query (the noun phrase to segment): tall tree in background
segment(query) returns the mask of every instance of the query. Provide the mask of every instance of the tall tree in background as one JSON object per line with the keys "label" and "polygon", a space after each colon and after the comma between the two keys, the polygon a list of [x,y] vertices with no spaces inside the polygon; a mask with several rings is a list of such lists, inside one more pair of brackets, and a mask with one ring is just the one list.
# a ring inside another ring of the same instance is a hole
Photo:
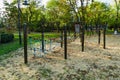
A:
{"label": "tall tree in background", "polygon": [[116,20],[114,28],[115,33],[113,34],[117,34],[118,23],[119,19],[118,21],[119,17],[118,14],[119,16],[120,4],[120,0],[113,0],[115,1],[116,9]]}
{"label": "tall tree in background", "polygon": [[31,29],[31,31],[35,29],[36,28],[38,28],[34,26],[38,26],[37,25],[40,19],[41,11],[41,6],[40,4],[39,6],[40,2],[39,0],[30,0],[29,5],[27,8],[23,8],[22,11],[26,17],[24,18],[27,18],[22,20],[26,20],[28,24],[29,28],[30,31]]}
{"label": "tall tree in background", "polygon": [[76,16],[76,21],[79,22],[81,18],[81,21],[85,21],[86,11],[87,8],[89,4],[90,0],[68,0],[70,6],[72,11],[73,11]]}
{"label": "tall tree in background", "polygon": [[[23,0],[20,0],[20,9],[19,7],[20,15],[20,19],[21,25],[25,22],[27,22],[29,27],[29,29],[33,31],[34,30],[39,30],[36,28],[40,27],[36,25],[38,25],[40,20],[42,16],[42,10],[43,12],[42,5],[39,3],[42,3],[38,0],[30,0],[29,2],[30,6],[29,4],[26,8],[25,5],[23,8],[22,2],[23,4]],[[18,25],[16,24],[18,20],[17,21],[18,17],[18,13],[17,9],[18,11],[17,4],[18,4],[17,0],[14,0],[10,3],[9,3],[5,0],[4,1],[4,3],[6,12],[9,12],[7,14],[8,18],[7,21],[9,21],[10,25],[11,26],[17,28],[16,26]],[[15,26],[12,26],[13,25]]]}
{"label": "tall tree in background", "polygon": [[50,0],[47,5],[47,16],[49,20],[49,22],[51,22],[55,23],[54,27],[56,27],[58,29],[57,23],[58,24],[62,27],[64,24],[64,23],[68,23],[70,20],[70,9],[69,5],[68,5],[66,0]]}
{"label": "tall tree in background", "polygon": [[[40,31],[41,27],[40,29],[39,23],[44,19],[47,28],[45,29],[59,29],[59,26],[56,26],[59,25],[60,25],[61,28],[64,24],[65,23],[69,23],[74,21],[75,22],[83,21],[87,24],[91,24],[96,25],[94,24],[98,22],[98,18],[101,22],[101,23],[108,18],[104,18],[105,14],[106,14],[105,11],[102,11],[106,8],[102,2],[97,2],[93,0],[51,0],[48,2],[46,7],[42,6],[40,0],[29,0],[30,5],[27,7],[23,7],[21,6],[20,10],[21,18],[21,23],[22,25],[24,21],[28,21],[27,22],[29,25],[29,29],[32,31]],[[5,3],[7,14],[7,21],[10,25],[11,26],[16,28],[17,19],[18,15],[17,8],[16,3],[17,5],[17,0],[13,0],[12,3],[9,3],[5,0],[4,5]],[[109,12],[107,12],[107,16],[109,13],[109,17],[110,16],[108,20],[109,22],[109,26],[113,26],[113,24],[117,24],[118,26],[119,20],[119,4],[118,0],[115,0],[117,5],[117,8],[115,9],[112,7],[111,6]],[[47,23],[49,23],[49,26],[47,26]],[[21,1],[21,5],[22,4],[22,0],[19,1]],[[116,27],[113,28],[116,29]],[[116,10],[116,14],[115,12]],[[101,15],[98,15],[99,14]]]}
{"label": "tall tree in background", "polygon": [[[78,3],[81,3],[77,0],[68,0],[70,7],[72,12],[74,12],[76,18],[76,22],[78,22],[80,17],[80,12],[79,8]],[[72,13],[71,15],[73,15]],[[73,16],[73,18],[74,18],[74,17]]]}
{"label": "tall tree in background", "polygon": [[5,0],[4,3],[6,12],[8,17],[7,18],[7,26],[12,28],[16,28],[16,24],[17,26],[16,22],[17,24],[17,14],[18,16],[16,4],[18,2],[14,1],[11,3],[9,3]]}

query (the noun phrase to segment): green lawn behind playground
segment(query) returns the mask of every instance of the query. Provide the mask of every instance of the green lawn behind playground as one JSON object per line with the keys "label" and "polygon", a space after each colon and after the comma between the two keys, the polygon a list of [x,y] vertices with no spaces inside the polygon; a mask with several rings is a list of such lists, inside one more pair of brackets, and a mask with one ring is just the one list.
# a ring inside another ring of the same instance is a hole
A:
{"label": "green lawn behind playground", "polygon": [[[21,46],[19,43],[19,37],[18,33],[14,33],[14,38],[15,36],[14,41],[8,43],[0,44],[0,55],[6,54],[12,51],[14,51],[21,47],[23,47],[23,41]],[[45,33],[44,36],[45,34],[45,39],[54,38],[55,38],[59,37],[59,33]],[[28,37],[36,38],[41,38],[41,33],[32,33],[28,34]],[[22,37],[22,39],[23,39],[23,38]],[[29,39],[30,38],[28,38],[28,39]]]}

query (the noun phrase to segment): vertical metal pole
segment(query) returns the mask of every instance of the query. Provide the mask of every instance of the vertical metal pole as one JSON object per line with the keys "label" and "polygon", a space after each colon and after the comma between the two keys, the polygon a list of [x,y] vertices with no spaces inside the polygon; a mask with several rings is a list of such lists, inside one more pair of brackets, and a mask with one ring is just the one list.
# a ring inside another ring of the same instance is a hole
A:
{"label": "vertical metal pole", "polygon": [[82,53],[84,50],[84,24],[82,27],[82,39],[81,37],[82,41],[82,46],[81,44],[82,48]]}
{"label": "vertical metal pole", "polygon": [[44,26],[42,24],[42,51],[44,54]]}
{"label": "vertical metal pole", "polygon": [[67,29],[65,24],[64,29],[64,59],[67,59]]}
{"label": "vertical metal pole", "polygon": [[99,31],[98,32],[98,44],[100,44],[100,38],[101,40],[100,35],[101,37],[100,25],[98,27]]}
{"label": "vertical metal pole", "polygon": [[106,25],[104,26],[103,37],[103,47],[105,50],[106,46]]}
{"label": "vertical metal pole", "polygon": [[24,23],[24,63],[27,64],[28,63],[27,56],[27,25],[28,24]]}
{"label": "vertical metal pole", "polygon": [[18,0],[18,24],[19,36],[19,44],[21,45],[22,44],[21,31],[20,18],[20,0]]}
{"label": "vertical metal pole", "polygon": [[77,23],[74,23],[74,39],[76,39],[76,35],[75,24]]}
{"label": "vertical metal pole", "polygon": [[63,46],[63,31],[61,29],[61,49]]}

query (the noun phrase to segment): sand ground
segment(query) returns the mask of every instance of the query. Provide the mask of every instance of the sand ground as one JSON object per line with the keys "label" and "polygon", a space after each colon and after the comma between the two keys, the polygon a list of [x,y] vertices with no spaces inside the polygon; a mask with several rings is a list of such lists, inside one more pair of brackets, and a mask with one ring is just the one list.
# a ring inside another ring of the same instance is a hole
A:
{"label": "sand ground", "polygon": [[85,51],[83,52],[81,52],[81,46],[80,39],[76,39],[76,40],[68,44],[68,58],[66,61],[64,58],[64,48],[58,47],[58,46],[54,48],[51,52],[49,52],[42,57],[38,57],[40,56],[40,52],[37,53],[37,57],[34,57],[33,55],[33,51],[31,51],[28,47],[28,63],[26,66],[24,63],[23,48],[21,48],[17,50],[6,55],[0,56],[0,80],[120,80],[120,36],[118,35],[107,35],[106,45],[106,49],[103,49],[103,42],[102,40],[100,45],[97,44],[97,36],[87,37],[85,39]]}

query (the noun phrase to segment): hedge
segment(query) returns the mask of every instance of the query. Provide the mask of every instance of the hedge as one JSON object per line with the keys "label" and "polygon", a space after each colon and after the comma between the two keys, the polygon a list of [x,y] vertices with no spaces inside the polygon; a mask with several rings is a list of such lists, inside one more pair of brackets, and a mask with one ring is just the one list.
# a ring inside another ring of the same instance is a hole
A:
{"label": "hedge", "polygon": [[1,33],[0,36],[0,43],[6,43],[10,42],[14,40],[14,35],[12,34],[5,33]]}

